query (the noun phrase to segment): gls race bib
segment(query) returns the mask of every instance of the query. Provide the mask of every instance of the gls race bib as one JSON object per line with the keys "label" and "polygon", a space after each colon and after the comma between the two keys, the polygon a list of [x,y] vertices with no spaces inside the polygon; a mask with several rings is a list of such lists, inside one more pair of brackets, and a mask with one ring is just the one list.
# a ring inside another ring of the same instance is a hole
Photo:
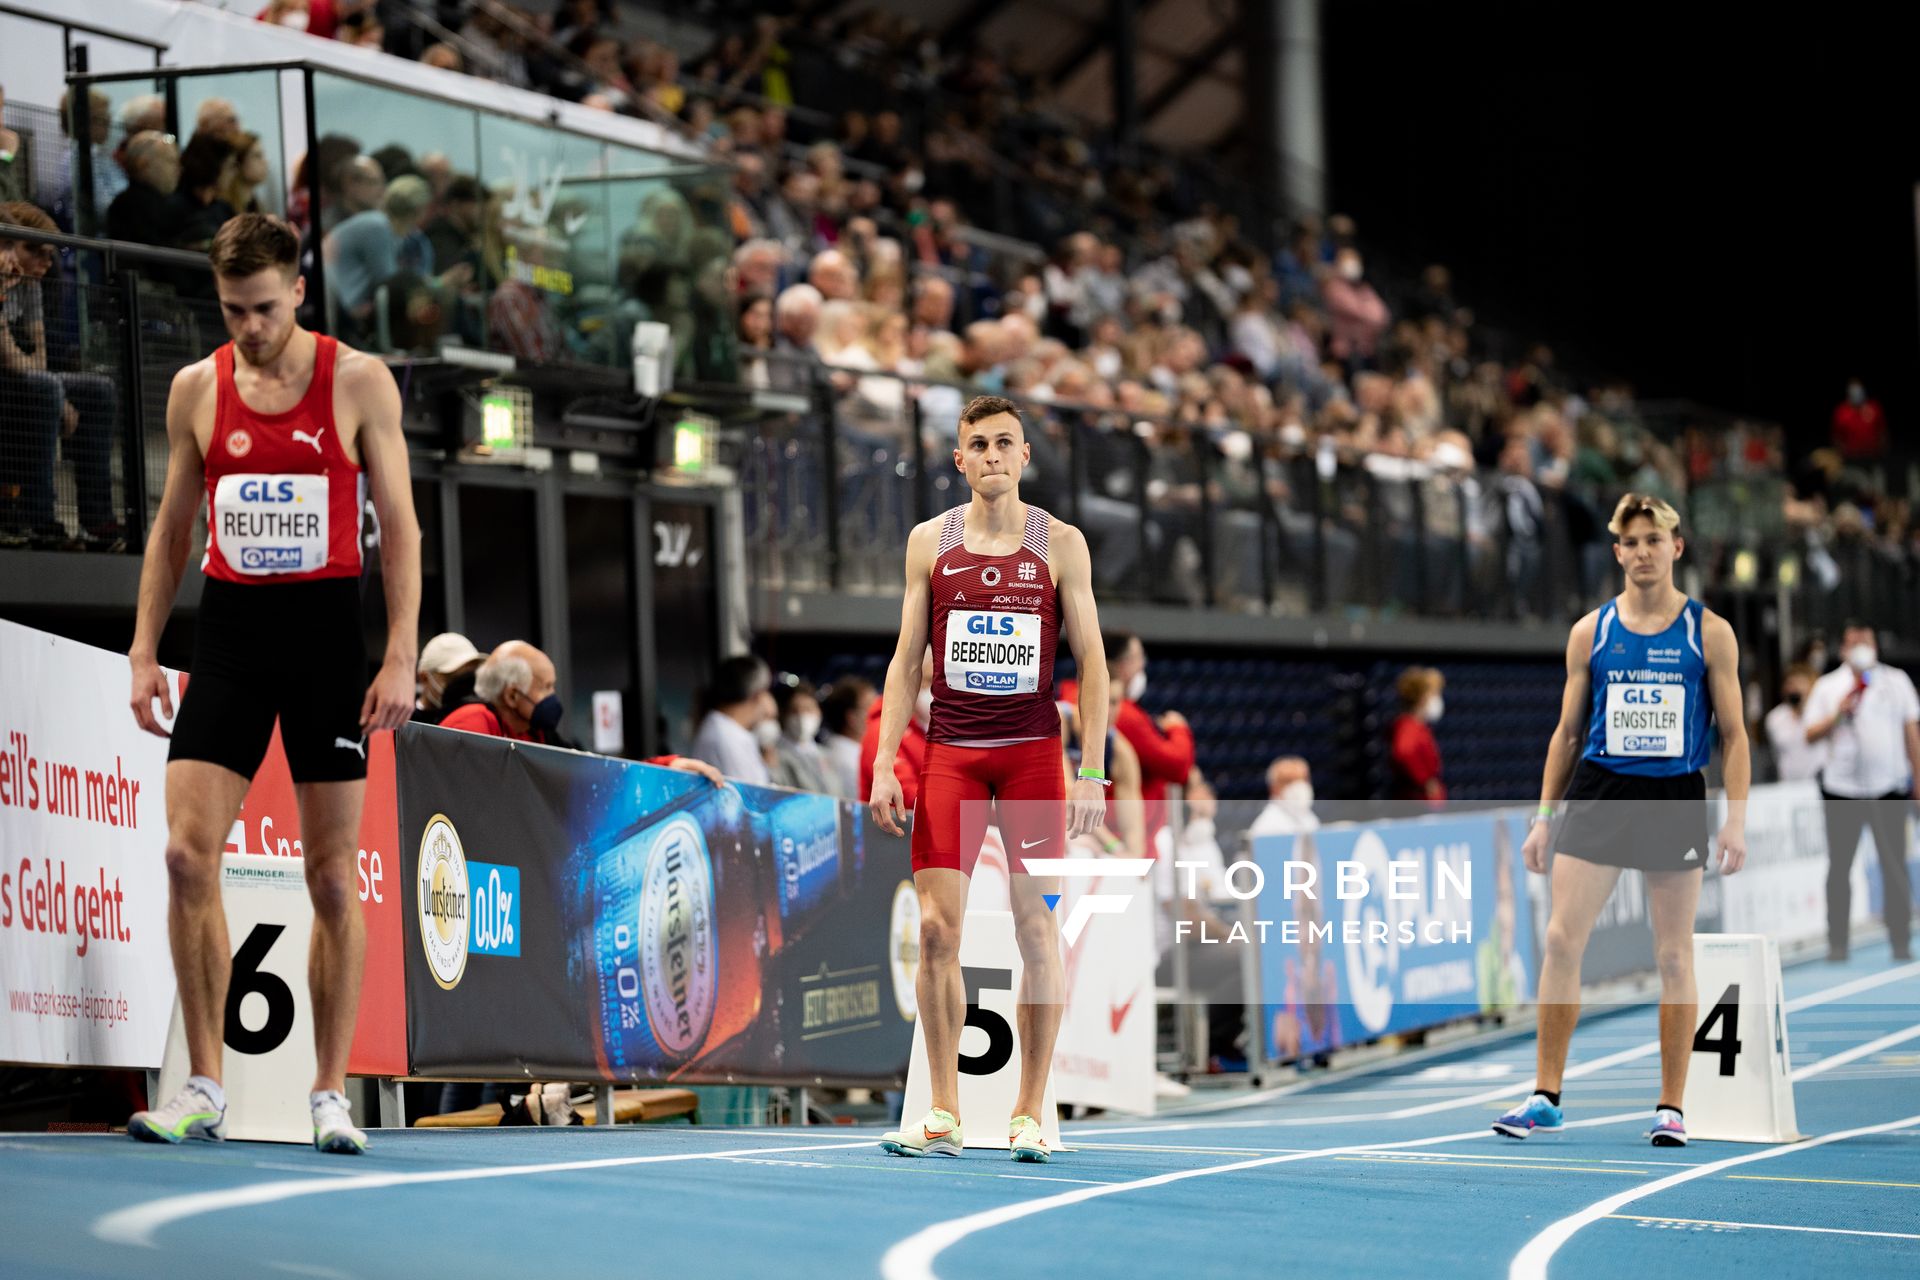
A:
{"label": "gls race bib", "polygon": [[1649,684],[1615,683],[1607,686],[1606,709],[1606,751],[1609,756],[1628,757],[1680,757],[1684,752],[1687,688],[1681,684]]}
{"label": "gls race bib", "polygon": [[318,474],[228,474],[216,483],[211,515],[216,543],[227,564],[242,574],[261,575],[308,572],[324,568],[328,557],[328,477]]}
{"label": "gls race bib", "polygon": [[1034,692],[1038,690],[1042,622],[1037,615],[990,611],[955,611],[948,612],[942,664],[947,686],[954,691],[1001,696]]}

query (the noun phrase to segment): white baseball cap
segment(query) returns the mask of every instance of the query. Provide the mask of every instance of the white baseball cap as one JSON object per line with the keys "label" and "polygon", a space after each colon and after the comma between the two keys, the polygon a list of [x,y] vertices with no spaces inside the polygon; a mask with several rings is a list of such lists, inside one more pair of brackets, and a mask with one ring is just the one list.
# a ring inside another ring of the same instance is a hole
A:
{"label": "white baseball cap", "polygon": [[418,663],[418,671],[445,676],[455,675],[477,666],[484,661],[485,656],[463,635],[449,632],[436,635],[423,646]]}

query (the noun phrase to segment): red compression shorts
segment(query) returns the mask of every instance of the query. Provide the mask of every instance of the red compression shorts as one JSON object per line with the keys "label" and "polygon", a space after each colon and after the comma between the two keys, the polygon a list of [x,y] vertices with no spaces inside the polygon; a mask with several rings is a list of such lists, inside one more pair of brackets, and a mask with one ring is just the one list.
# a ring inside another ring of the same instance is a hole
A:
{"label": "red compression shorts", "polygon": [[998,823],[1012,869],[1018,871],[1020,856],[1066,858],[1066,788],[1061,740],[1056,736],[1001,747],[975,748],[937,742],[929,743],[915,808],[911,842],[912,869],[949,868],[971,876],[990,820]]}

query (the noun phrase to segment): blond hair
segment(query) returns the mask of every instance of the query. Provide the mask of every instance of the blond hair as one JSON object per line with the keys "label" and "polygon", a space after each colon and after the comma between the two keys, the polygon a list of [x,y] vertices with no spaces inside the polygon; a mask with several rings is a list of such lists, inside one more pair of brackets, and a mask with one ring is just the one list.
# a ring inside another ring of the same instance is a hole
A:
{"label": "blond hair", "polygon": [[1675,508],[1665,501],[1650,494],[1628,493],[1620,499],[1607,526],[1610,533],[1616,538],[1623,536],[1627,525],[1636,518],[1644,517],[1652,521],[1660,530],[1674,532],[1680,524],[1680,518]]}

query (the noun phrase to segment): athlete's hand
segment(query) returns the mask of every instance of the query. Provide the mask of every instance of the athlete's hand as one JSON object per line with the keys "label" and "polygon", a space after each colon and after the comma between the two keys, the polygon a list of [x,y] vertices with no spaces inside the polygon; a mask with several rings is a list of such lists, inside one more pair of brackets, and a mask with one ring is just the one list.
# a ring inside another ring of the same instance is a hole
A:
{"label": "athlete's hand", "polygon": [[150,733],[165,738],[171,735],[161,724],[153,709],[153,700],[158,697],[164,718],[173,719],[174,709],[165,673],[155,660],[148,658],[133,658],[132,663],[132,689],[130,703],[137,722],[141,728]]}
{"label": "athlete's hand", "polygon": [[698,774],[717,787],[725,787],[727,780],[719,769],[706,761],[690,756],[678,756],[669,767],[674,770]]}
{"label": "athlete's hand", "polygon": [[1068,835],[1070,839],[1094,833],[1106,822],[1106,789],[1098,781],[1090,779],[1076,779],[1068,803]]}
{"label": "athlete's hand", "polygon": [[870,817],[882,829],[894,835],[905,835],[901,824],[909,812],[899,780],[890,767],[884,770],[876,768],[869,804]]}
{"label": "athlete's hand", "polygon": [[1523,845],[1523,856],[1526,869],[1535,874],[1545,874],[1551,823],[1539,821],[1531,824],[1528,834]]}
{"label": "athlete's hand", "polygon": [[1746,845],[1743,821],[1730,819],[1722,824],[1718,837],[1720,848],[1720,870],[1723,875],[1732,875],[1743,867],[1746,855]]}
{"label": "athlete's hand", "polygon": [[375,731],[397,729],[409,720],[414,702],[415,672],[405,664],[397,664],[390,660],[385,662],[366,693],[358,723],[364,736]]}

